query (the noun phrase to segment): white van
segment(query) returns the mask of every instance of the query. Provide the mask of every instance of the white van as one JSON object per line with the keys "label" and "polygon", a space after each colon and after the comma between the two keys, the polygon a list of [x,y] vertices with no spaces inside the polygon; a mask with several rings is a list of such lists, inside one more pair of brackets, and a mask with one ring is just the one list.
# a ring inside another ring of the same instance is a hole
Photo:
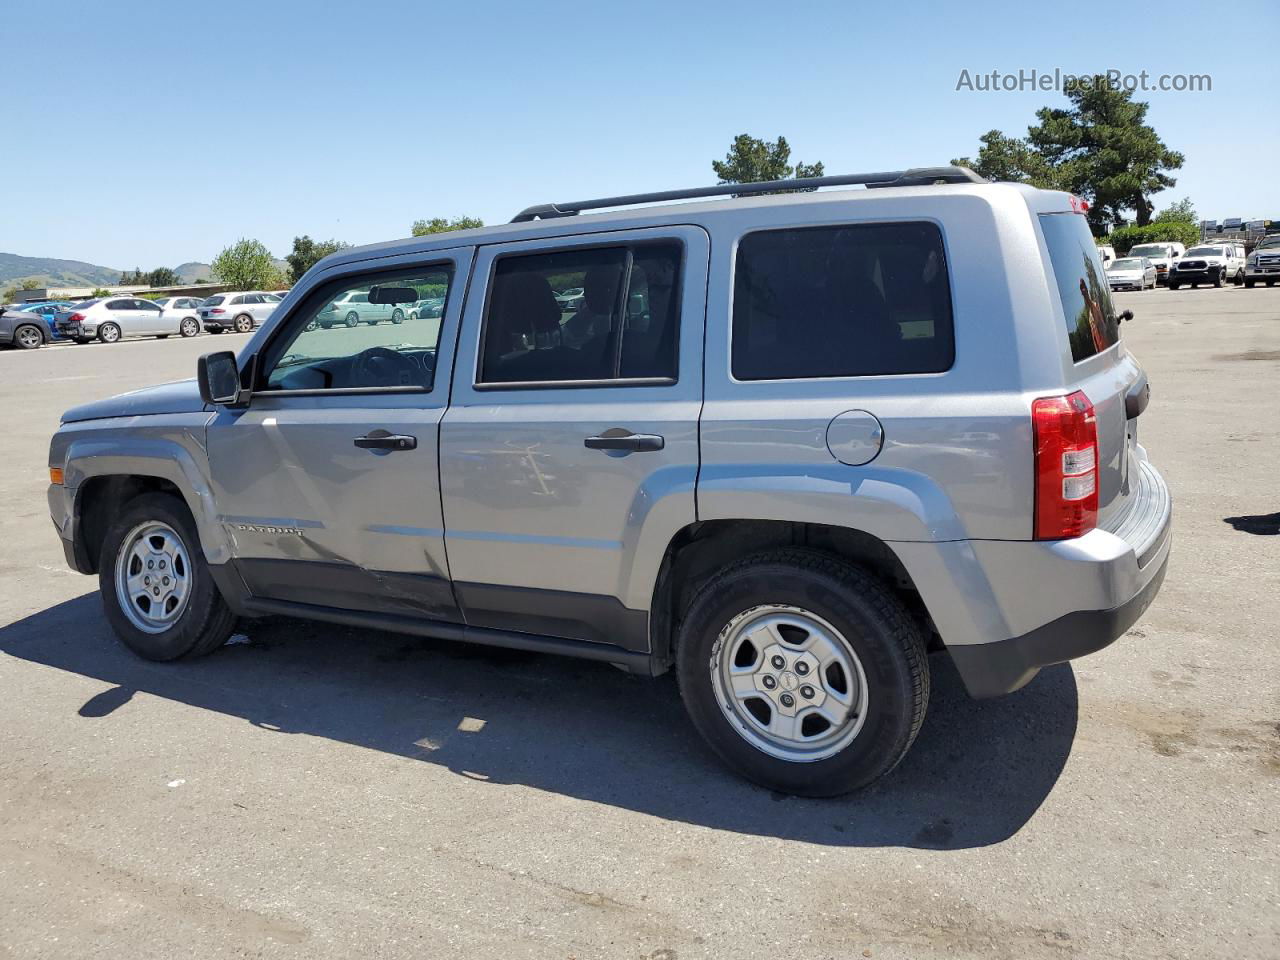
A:
{"label": "white van", "polygon": [[1133,257],[1145,257],[1155,266],[1157,273],[1157,283],[1166,284],[1168,280],[1168,275],[1174,263],[1185,254],[1186,249],[1183,244],[1175,242],[1155,242],[1135,245],[1126,256]]}

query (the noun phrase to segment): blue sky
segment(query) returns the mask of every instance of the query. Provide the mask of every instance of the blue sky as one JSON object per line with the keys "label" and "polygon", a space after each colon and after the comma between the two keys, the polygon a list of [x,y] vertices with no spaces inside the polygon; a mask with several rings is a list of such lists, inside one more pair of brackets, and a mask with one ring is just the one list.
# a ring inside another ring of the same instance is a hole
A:
{"label": "blue sky", "polygon": [[1213,92],[1140,94],[1151,103],[1149,119],[1167,144],[1187,155],[1176,186],[1156,203],[1189,195],[1203,217],[1280,217],[1280,125],[1276,121],[1280,3],[1232,3],[1219,30],[1169,4],[1075,4],[1040,14],[1028,3],[792,4],[388,2],[345,4],[227,0],[217,3],[8,1],[3,18],[7,59],[28,40],[38,51],[0,85],[0,117],[9,131],[60,133],[61,145],[48,149],[24,138],[0,150],[0,251],[144,268],[210,258],[241,236],[256,237],[282,257],[296,234],[366,243],[405,236],[416,217],[471,215],[502,222],[528,203],[714,183],[711,167],[737,133],[788,137],[796,160],[823,160],[829,173],[936,164],[977,150],[977,136],[994,127],[1022,136],[1037,107],[1065,103],[1057,92],[957,92],[960,71],[1119,71],[1212,75]]}

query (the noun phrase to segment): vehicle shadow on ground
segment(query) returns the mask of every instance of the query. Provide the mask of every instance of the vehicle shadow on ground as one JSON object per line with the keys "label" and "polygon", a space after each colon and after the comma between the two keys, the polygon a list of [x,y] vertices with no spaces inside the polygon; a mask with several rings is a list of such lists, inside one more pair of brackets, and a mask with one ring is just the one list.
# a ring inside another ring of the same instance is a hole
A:
{"label": "vehicle shadow on ground", "polygon": [[0,629],[0,652],[112,684],[77,709],[86,722],[107,723],[138,691],[244,719],[267,730],[323,737],[442,766],[479,782],[512,783],[716,829],[840,846],[900,846],[955,850],[999,842],[1013,835],[1029,820],[1053,788],[1069,756],[1077,725],[1078,700],[1075,676],[1068,665],[1052,667],[1015,695],[991,701],[971,701],[946,655],[932,656],[933,688],[927,719],[915,746],[895,772],[865,792],[836,800],[807,800],[783,796],[748,784],[724,769],[688,724],[672,677],[644,681],[602,664],[276,618],[241,623],[250,642],[232,644],[201,660],[161,665],[140,660],[116,643],[102,617],[99,596],[88,593]]}

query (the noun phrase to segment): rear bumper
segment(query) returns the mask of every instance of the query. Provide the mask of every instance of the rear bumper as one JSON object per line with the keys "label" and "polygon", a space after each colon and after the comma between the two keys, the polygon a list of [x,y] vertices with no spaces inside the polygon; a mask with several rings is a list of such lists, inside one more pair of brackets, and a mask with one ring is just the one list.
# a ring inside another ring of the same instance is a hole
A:
{"label": "rear bumper", "polygon": [[913,581],[971,696],[987,698],[1016,690],[1033,678],[1040,667],[1084,656],[1110,645],[1141,617],[1161,588],[1172,540],[1172,506],[1167,487],[1155,468],[1143,459],[1133,480],[1134,494],[1122,516],[1078,539],[1058,541],[965,541],[891,544]]}
{"label": "rear bumper", "polygon": [[1115,607],[1101,610],[1075,611],[1020,636],[986,644],[950,646],[948,650],[971,696],[978,698],[994,697],[1015,691],[1031,680],[1042,667],[1085,656],[1105,648],[1125,633],[1145,612],[1159,592],[1167,567],[1167,556],[1150,580],[1132,597]]}

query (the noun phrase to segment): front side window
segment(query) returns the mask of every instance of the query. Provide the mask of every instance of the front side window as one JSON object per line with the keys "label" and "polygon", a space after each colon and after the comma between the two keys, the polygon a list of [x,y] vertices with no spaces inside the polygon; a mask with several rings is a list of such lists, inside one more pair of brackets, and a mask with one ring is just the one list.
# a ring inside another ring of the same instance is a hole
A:
{"label": "front side window", "polygon": [[1074,213],[1041,214],[1039,218],[1064,314],[1073,360],[1078,362],[1105,350],[1119,340],[1118,322],[1110,294],[1109,285],[1101,274],[1095,245],[1085,219]]}
{"label": "front side window", "polygon": [[494,268],[488,301],[478,384],[518,384],[644,380],[670,381],[676,379],[680,268],[683,246],[672,240],[633,245],[577,249],[502,257]]}
{"label": "front side window", "polygon": [[[453,278],[452,264],[415,269],[412,273],[348,279],[308,299],[301,310],[292,314],[289,331],[267,354],[264,390],[317,390],[379,388],[432,390],[442,317],[410,316],[412,305],[426,296],[447,298]],[[383,309],[398,316],[396,322],[371,325],[347,323],[348,307],[358,296],[363,304],[377,303]]]}
{"label": "front side window", "polygon": [[954,336],[947,266],[940,230],[930,223],[889,223],[789,229],[751,233],[741,239],[736,259],[732,327],[732,374],[738,380],[794,379],[945,372],[954,360]]}

